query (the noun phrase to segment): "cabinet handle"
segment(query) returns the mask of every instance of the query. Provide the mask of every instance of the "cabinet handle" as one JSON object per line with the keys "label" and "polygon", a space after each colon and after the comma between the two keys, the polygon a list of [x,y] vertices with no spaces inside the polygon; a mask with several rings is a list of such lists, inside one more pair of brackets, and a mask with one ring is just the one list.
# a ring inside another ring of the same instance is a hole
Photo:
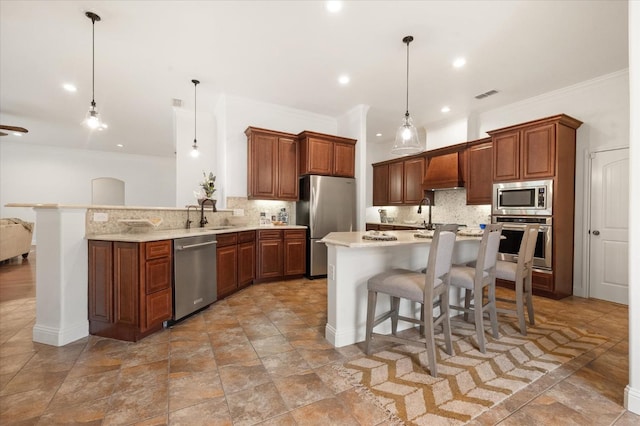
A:
{"label": "cabinet handle", "polygon": [[193,248],[210,245],[214,245],[217,244],[217,241],[212,241],[214,242],[207,242],[195,244],[179,246],[178,245],[177,250],[183,250]]}

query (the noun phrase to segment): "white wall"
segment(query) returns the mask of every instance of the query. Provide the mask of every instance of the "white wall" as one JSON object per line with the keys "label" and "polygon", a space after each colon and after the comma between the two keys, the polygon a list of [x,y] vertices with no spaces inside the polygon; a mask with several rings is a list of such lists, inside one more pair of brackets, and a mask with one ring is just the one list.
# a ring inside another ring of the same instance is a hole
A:
{"label": "white wall", "polygon": [[91,204],[91,180],[98,177],[113,177],[125,181],[125,204],[131,206],[175,206],[174,198],[176,181],[174,159],[169,158],[134,155],[88,150],[67,149],[38,145],[27,145],[9,141],[0,143],[0,217],[16,217],[35,222],[35,214],[32,208],[8,208],[3,206],[8,203],[40,203]]}

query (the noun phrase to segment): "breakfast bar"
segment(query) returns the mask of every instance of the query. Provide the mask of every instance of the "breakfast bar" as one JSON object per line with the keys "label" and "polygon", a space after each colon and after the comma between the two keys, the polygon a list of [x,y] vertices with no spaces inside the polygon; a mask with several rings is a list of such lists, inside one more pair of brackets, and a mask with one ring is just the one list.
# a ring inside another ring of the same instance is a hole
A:
{"label": "breakfast bar", "polygon": [[[367,280],[374,275],[392,268],[401,268],[418,270],[426,266],[431,240],[426,232],[408,231],[389,231],[379,235],[380,240],[363,239],[364,235],[376,236],[366,232],[332,232],[321,240],[328,246],[328,271],[327,275],[328,297],[328,319],[325,330],[325,336],[336,348],[363,341],[365,337],[365,329],[367,305]],[[463,264],[476,259],[480,240],[477,236],[463,236],[458,234],[453,256],[453,264]],[[400,308],[403,316],[417,314],[418,305],[403,300]],[[410,325],[402,322],[397,326],[401,329]],[[380,324],[380,332],[391,332],[382,328],[386,324]],[[387,235],[395,240],[384,240]],[[378,306],[385,306],[384,300]],[[453,293],[451,300],[456,300]]]}

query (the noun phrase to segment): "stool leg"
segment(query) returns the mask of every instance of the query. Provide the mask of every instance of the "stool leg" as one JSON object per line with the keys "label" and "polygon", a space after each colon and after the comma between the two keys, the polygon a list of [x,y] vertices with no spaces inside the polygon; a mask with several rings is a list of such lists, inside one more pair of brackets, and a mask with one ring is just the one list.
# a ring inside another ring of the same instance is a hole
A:
{"label": "stool leg", "polygon": [[523,335],[527,335],[525,319],[524,314],[524,293],[523,295],[524,287],[524,280],[518,280],[515,282],[516,312],[519,323],[520,333]]}
{"label": "stool leg", "polygon": [[484,325],[483,322],[483,308],[482,304],[483,296],[482,292],[477,292],[474,295],[474,315],[477,340],[480,352],[485,353]]}
{"label": "stool leg", "polygon": [[535,325],[534,312],[532,298],[532,277],[530,272],[525,279],[525,290],[526,302],[528,313],[529,321],[531,325]]}
{"label": "stool leg", "polygon": [[399,311],[400,298],[396,297],[390,296],[391,312],[392,332],[393,336],[397,334],[398,319]]}
{"label": "stool leg", "polygon": [[[437,377],[437,368],[435,348],[434,329],[432,307],[426,304],[423,304],[422,309],[422,316],[424,320],[422,324],[425,330],[425,344],[428,357],[429,365],[430,372],[433,377]],[[424,312],[429,308],[431,308],[429,312]]]}
{"label": "stool leg", "polygon": [[377,292],[369,290],[368,292],[367,315],[366,326],[365,353],[370,356],[371,350],[370,346],[372,335],[373,325],[375,318],[375,314],[377,298]]}

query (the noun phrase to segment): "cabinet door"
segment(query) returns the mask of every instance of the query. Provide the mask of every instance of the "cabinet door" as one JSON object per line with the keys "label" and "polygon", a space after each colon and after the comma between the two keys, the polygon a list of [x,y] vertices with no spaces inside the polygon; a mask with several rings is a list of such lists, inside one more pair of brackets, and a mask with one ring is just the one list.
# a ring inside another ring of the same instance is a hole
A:
{"label": "cabinet door", "polygon": [[88,282],[89,286],[89,321],[97,321],[109,323],[113,322],[113,260],[112,243],[108,241],[96,241],[90,240],[88,246],[89,270]]}
{"label": "cabinet door", "polygon": [[333,171],[333,176],[350,177],[355,177],[355,145],[335,142],[334,145],[334,156],[333,160],[334,164]]}
{"label": "cabinet door", "polygon": [[403,197],[404,204],[415,205],[419,204],[423,197],[422,183],[424,178],[424,172],[425,158],[416,158],[414,159],[404,161],[404,174]]}
{"label": "cabinet door", "polygon": [[117,324],[135,326],[139,325],[138,313],[139,301],[139,266],[138,243],[114,242],[113,246],[114,266],[113,270],[114,276],[114,322]]}
{"label": "cabinet door", "polygon": [[249,197],[272,199],[276,197],[277,191],[277,172],[278,150],[278,137],[273,135],[266,135],[255,133],[250,136],[250,154],[248,170],[249,188]]}
{"label": "cabinet door", "polygon": [[217,270],[217,291],[218,299],[232,293],[236,290],[238,281],[237,276],[238,265],[237,246],[235,245],[231,245],[229,246],[217,248],[216,252]]}
{"label": "cabinet door", "polygon": [[492,143],[488,142],[469,147],[467,151],[466,174],[466,201],[467,205],[483,205],[492,203],[492,164],[493,156]]}
{"label": "cabinet door", "polygon": [[306,239],[285,239],[284,244],[284,276],[297,275],[303,275],[306,271]]}
{"label": "cabinet door", "polygon": [[306,141],[307,145],[307,154],[305,159],[307,167],[305,169],[306,174],[332,175],[333,171],[334,143],[332,141],[312,137],[308,137]]}
{"label": "cabinet door", "polygon": [[172,292],[170,288],[162,290],[146,296],[145,304],[146,306],[146,320],[144,325],[142,328],[142,332],[146,330],[160,324],[164,321],[169,320],[172,316]]}
{"label": "cabinet door", "polygon": [[400,161],[389,164],[389,194],[388,201],[389,205],[398,204],[403,204],[404,198],[404,162]]}
{"label": "cabinet door", "polygon": [[258,243],[258,279],[269,278],[277,278],[283,276],[283,242],[282,238],[277,240],[260,240]]}
{"label": "cabinet door", "polygon": [[146,286],[145,290],[147,295],[157,291],[167,289],[171,287],[171,280],[172,276],[171,271],[171,258],[169,257],[150,260],[145,262],[145,280]]}
{"label": "cabinet door", "polygon": [[299,186],[298,177],[298,146],[296,140],[288,138],[280,137],[278,140],[278,159],[277,199],[298,201],[298,190]]}
{"label": "cabinet door", "polygon": [[556,125],[552,123],[522,130],[522,179],[528,179],[550,178],[555,176],[556,140],[555,130]]}
{"label": "cabinet door", "polygon": [[256,248],[255,240],[238,244],[238,288],[242,288],[251,284],[255,278],[255,270]]}
{"label": "cabinet door", "polygon": [[384,206],[388,205],[389,201],[389,165],[387,164],[381,165],[373,166],[373,206]]}
{"label": "cabinet door", "polygon": [[493,145],[493,181],[511,181],[520,179],[520,131],[514,131],[494,136],[492,139]]}

